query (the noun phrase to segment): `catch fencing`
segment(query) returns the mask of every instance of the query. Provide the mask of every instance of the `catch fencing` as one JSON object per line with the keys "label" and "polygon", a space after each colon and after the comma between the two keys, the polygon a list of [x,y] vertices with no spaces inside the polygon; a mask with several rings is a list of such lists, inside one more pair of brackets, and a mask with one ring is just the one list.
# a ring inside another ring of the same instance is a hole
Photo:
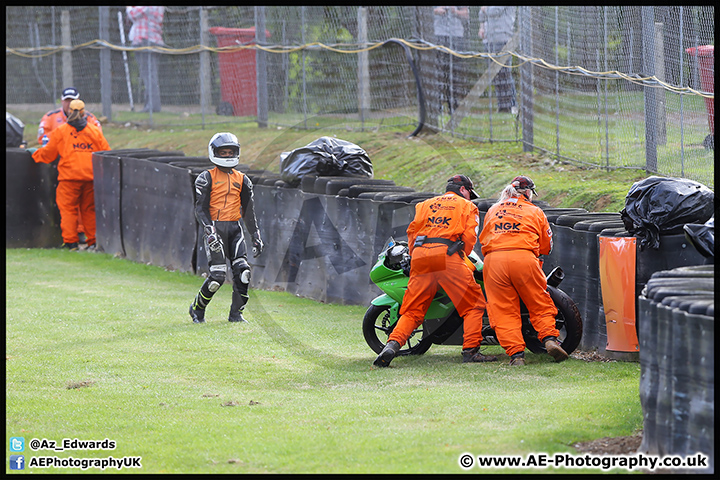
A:
{"label": "catch fencing", "polygon": [[[6,105],[11,112],[15,104],[42,104],[57,108],[62,88],[73,84],[96,114],[114,121],[162,126],[179,125],[204,127],[229,121],[229,116],[254,118],[259,124],[301,128],[348,129],[404,128],[412,135],[428,129],[482,142],[522,142],[524,150],[544,153],[559,160],[609,169],[630,168],[696,180],[714,186],[714,6],[517,6],[513,36],[498,54],[479,37],[481,6],[471,6],[462,21],[462,36],[436,35],[433,6],[304,6],[166,7],[163,26],[163,47],[131,47],[128,38],[130,23],[123,7],[6,6]],[[158,54],[161,111],[142,113],[145,97],[137,63],[138,54],[150,51]],[[517,108],[499,112],[498,83],[504,65],[509,71]]]}

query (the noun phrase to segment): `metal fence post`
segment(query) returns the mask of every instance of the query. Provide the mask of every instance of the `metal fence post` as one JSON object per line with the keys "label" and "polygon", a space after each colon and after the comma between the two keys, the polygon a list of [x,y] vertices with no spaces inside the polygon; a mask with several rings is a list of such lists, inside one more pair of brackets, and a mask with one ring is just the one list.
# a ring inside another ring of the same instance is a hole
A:
{"label": "metal fence post", "polygon": [[[258,48],[256,51],[257,87],[257,121],[259,128],[266,128],[268,125],[268,100],[267,77],[267,71],[266,52]],[[257,45],[265,45],[266,41],[265,10],[265,6],[255,6],[255,14],[256,28],[255,33]]]}
{"label": "metal fence post", "polygon": [[[370,109],[369,72],[369,54],[367,50],[363,50],[358,55],[358,107],[361,126],[364,126],[365,118]],[[361,48],[365,48],[367,44],[367,9],[364,7],[358,7],[358,43]]]}
{"label": "metal fence post", "polygon": [[[534,139],[533,123],[534,119],[533,78],[533,66],[531,62],[526,62],[521,67],[522,114],[522,139],[524,152],[532,152]],[[522,29],[521,34],[521,51],[525,56],[532,57],[533,19],[530,11],[533,7],[529,6],[520,7],[522,13],[521,20]]]}
{"label": "metal fence post", "polygon": [[[112,80],[110,51],[107,47],[103,47],[100,51],[100,92],[103,115],[110,121],[112,118]],[[109,33],[110,10],[108,6],[98,6],[99,24],[99,39],[110,42]]]}
{"label": "metal fence post", "polygon": [[[651,172],[657,172],[657,148],[656,135],[657,131],[656,126],[657,117],[656,98],[656,93],[653,87],[644,86],[645,127],[646,141],[645,149],[646,151],[646,171]],[[655,75],[654,7],[650,6],[641,6],[642,26],[643,62],[644,76],[649,77]]]}
{"label": "metal fence post", "polygon": [[[205,116],[208,111],[211,99],[211,79],[210,52],[203,50],[200,54],[200,102],[202,118],[202,127],[205,128]],[[208,35],[209,30],[208,15],[204,7],[200,6],[200,44],[203,46],[209,46]]]}
{"label": "metal fence post", "polygon": [[73,70],[71,48],[72,46],[70,20],[70,14],[68,10],[63,10],[61,13],[61,37],[62,45],[64,48],[62,54],[62,74],[63,82],[62,89],[66,88],[74,84],[73,77]]}

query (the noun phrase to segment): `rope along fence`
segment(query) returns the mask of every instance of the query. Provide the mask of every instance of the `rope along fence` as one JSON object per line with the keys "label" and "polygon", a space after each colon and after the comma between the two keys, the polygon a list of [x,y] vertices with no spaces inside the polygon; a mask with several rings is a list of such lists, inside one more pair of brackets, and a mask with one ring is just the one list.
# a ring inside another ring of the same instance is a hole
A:
{"label": "rope along fence", "polygon": [[[6,12],[6,100],[10,103],[59,106],[59,92],[68,84],[76,86],[87,101],[112,121],[128,120],[155,125],[205,125],[228,121],[225,115],[250,116],[277,126],[313,128],[320,124],[349,129],[415,127],[421,120],[425,128],[483,142],[522,142],[526,151],[537,150],[562,160],[606,168],[636,168],[713,184],[714,92],[714,7],[516,7],[513,38],[499,50],[478,35],[482,25],[480,7],[470,7],[455,38],[437,30],[437,17],[432,7],[167,7],[163,24],[163,46],[133,46],[123,40],[131,25],[123,7],[7,7]],[[130,111],[131,98],[144,99],[144,85],[139,76],[138,55],[146,51],[159,55],[161,111],[147,114]],[[514,107],[509,112],[502,110],[502,77],[512,85]],[[231,71],[252,71],[253,77],[240,82]],[[237,104],[250,102],[250,108],[238,109]]]}

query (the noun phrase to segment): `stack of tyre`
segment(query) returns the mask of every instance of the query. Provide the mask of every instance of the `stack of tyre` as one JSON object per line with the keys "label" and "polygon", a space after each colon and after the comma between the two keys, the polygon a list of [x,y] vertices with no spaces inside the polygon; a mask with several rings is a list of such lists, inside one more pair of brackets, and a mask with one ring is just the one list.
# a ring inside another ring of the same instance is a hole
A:
{"label": "stack of tyre", "polygon": [[553,251],[545,260],[544,271],[560,266],[566,275],[560,287],[577,303],[584,323],[584,332],[581,348],[588,350],[604,350],[607,343],[607,337],[604,313],[602,311],[602,294],[600,285],[599,252],[598,235],[611,229],[622,230],[623,226],[619,212],[588,212],[583,210],[570,212],[553,211],[557,209],[546,209],[545,213],[552,225],[554,246]]}
{"label": "stack of tyre", "polygon": [[687,470],[687,473],[712,473],[714,467],[714,264],[678,268],[654,273],[648,281],[639,298],[639,330],[641,377],[640,382],[640,398],[643,411],[644,430],[641,451],[657,455],[693,455],[698,452],[710,456],[708,470]]}
{"label": "stack of tyre", "polygon": [[392,180],[361,177],[339,176],[324,176],[306,175],[301,178],[300,188],[303,192],[308,193],[341,196],[350,198],[367,199],[386,202],[390,201],[410,203],[415,203],[437,195],[433,192],[418,192],[410,187],[399,186]]}

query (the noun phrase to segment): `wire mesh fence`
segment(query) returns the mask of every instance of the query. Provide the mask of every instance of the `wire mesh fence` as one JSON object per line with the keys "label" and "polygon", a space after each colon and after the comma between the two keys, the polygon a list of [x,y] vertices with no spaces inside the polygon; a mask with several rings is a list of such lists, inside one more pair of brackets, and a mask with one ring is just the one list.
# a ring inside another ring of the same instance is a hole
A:
{"label": "wire mesh fence", "polygon": [[[714,174],[714,6],[641,7],[637,6],[454,7],[368,6],[165,7],[163,12],[162,43],[133,43],[129,35],[133,23],[125,7],[6,7],[6,104],[40,104],[50,109],[60,107],[60,93],[65,86],[75,86],[96,115],[115,121],[132,121],[156,126],[173,125],[204,126],[227,121],[229,117],[246,117],[268,125],[308,128],[320,125],[350,129],[406,128],[414,133],[426,128],[481,142],[521,142],[526,150],[541,151],[563,160],[606,168],[636,168],[667,175],[691,178],[712,186]],[[157,80],[146,76],[152,60],[157,63]]]}

